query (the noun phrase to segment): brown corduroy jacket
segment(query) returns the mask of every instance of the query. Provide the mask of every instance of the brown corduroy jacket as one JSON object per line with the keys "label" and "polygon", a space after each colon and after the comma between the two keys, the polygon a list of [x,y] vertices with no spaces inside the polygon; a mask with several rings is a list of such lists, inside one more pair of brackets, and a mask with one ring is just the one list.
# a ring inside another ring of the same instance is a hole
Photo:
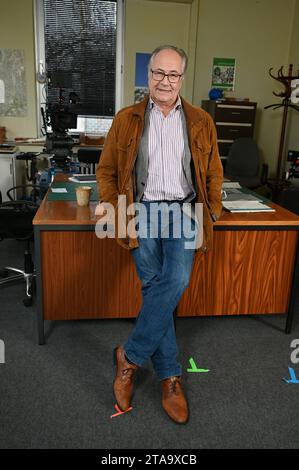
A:
{"label": "brown corduroy jacket", "polygon": [[[100,201],[112,204],[116,212],[115,226],[116,230],[116,238],[119,244],[128,250],[138,247],[138,241],[136,237],[126,231],[127,224],[134,217],[134,213],[128,214],[127,209],[134,201],[135,176],[134,167],[143,130],[145,112],[148,102],[148,97],[140,103],[125,108],[118,112],[108,133],[97,170],[97,179]],[[213,224],[213,216],[219,218],[222,210],[221,195],[223,176],[223,170],[218,151],[216,131],[213,121],[209,114],[200,108],[193,106],[181,97],[182,105],[186,118],[189,146],[194,165],[197,193],[195,202],[203,203],[203,237],[197,247],[206,252],[212,246]],[[125,205],[119,203],[118,195],[125,196]]]}

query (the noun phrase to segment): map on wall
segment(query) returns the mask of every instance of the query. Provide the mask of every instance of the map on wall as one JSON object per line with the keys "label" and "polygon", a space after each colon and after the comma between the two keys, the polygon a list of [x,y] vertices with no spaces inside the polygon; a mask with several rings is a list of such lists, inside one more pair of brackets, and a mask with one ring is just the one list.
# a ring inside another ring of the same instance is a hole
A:
{"label": "map on wall", "polygon": [[0,49],[0,116],[22,117],[27,116],[27,100],[26,87],[25,64],[25,57],[24,50],[18,49]]}

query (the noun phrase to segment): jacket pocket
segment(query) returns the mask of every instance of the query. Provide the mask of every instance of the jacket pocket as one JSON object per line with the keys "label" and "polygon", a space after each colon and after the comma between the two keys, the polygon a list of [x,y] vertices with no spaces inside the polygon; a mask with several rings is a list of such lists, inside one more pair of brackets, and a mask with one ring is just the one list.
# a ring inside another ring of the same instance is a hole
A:
{"label": "jacket pocket", "polygon": [[201,171],[205,176],[208,170],[209,162],[209,161],[211,150],[211,146],[203,145],[200,143],[195,143],[195,150],[196,148],[195,154],[196,160],[199,166],[200,171]]}
{"label": "jacket pocket", "polygon": [[206,183],[207,172],[208,172],[209,161],[211,150],[211,145],[203,145],[199,142],[195,142],[196,154],[195,162],[196,162],[200,180],[201,182],[201,189],[205,205],[212,221],[213,221],[212,214],[212,210],[208,198]]}
{"label": "jacket pocket", "polygon": [[131,137],[126,141],[122,141],[120,140],[117,145],[118,151],[123,152],[127,152],[128,148],[131,144],[133,139],[133,137]]}
{"label": "jacket pocket", "polygon": [[131,167],[133,157],[132,152],[134,152],[133,139],[132,137],[128,142],[119,142],[117,147],[118,155],[118,186],[119,192],[122,192],[126,183],[128,173]]}

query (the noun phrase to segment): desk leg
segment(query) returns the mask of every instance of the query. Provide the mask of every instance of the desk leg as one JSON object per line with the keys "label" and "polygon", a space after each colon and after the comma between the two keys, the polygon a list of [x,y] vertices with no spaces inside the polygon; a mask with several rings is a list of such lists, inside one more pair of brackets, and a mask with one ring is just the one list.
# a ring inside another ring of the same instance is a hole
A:
{"label": "desk leg", "polygon": [[290,334],[291,332],[292,325],[296,306],[297,298],[298,300],[299,280],[299,234],[298,234],[296,254],[294,269],[292,284],[290,301],[287,315],[285,331],[286,334]]}
{"label": "desk leg", "polygon": [[35,250],[35,255],[36,277],[36,285],[37,307],[37,318],[38,340],[38,345],[45,345],[44,324],[42,302],[42,295],[41,262],[40,238],[40,231],[39,227],[35,226],[34,230]]}

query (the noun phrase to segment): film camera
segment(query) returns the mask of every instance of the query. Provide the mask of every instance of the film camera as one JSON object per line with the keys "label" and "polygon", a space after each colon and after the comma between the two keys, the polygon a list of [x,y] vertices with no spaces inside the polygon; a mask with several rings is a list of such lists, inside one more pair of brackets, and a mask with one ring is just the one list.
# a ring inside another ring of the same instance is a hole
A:
{"label": "film camera", "polygon": [[[71,160],[74,141],[67,131],[72,128],[76,128],[77,126],[78,107],[79,97],[75,92],[70,92],[68,102],[67,104],[63,95],[64,90],[60,87],[59,92],[59,98],[58,103],[47,103],[46,114],[42,108],[43,121],[46,132],[45,150],[50,156],[52,165],[54,164],[58,167],[64,169]],[[48,127],[51,127],[52,132],[47,132]]]}

